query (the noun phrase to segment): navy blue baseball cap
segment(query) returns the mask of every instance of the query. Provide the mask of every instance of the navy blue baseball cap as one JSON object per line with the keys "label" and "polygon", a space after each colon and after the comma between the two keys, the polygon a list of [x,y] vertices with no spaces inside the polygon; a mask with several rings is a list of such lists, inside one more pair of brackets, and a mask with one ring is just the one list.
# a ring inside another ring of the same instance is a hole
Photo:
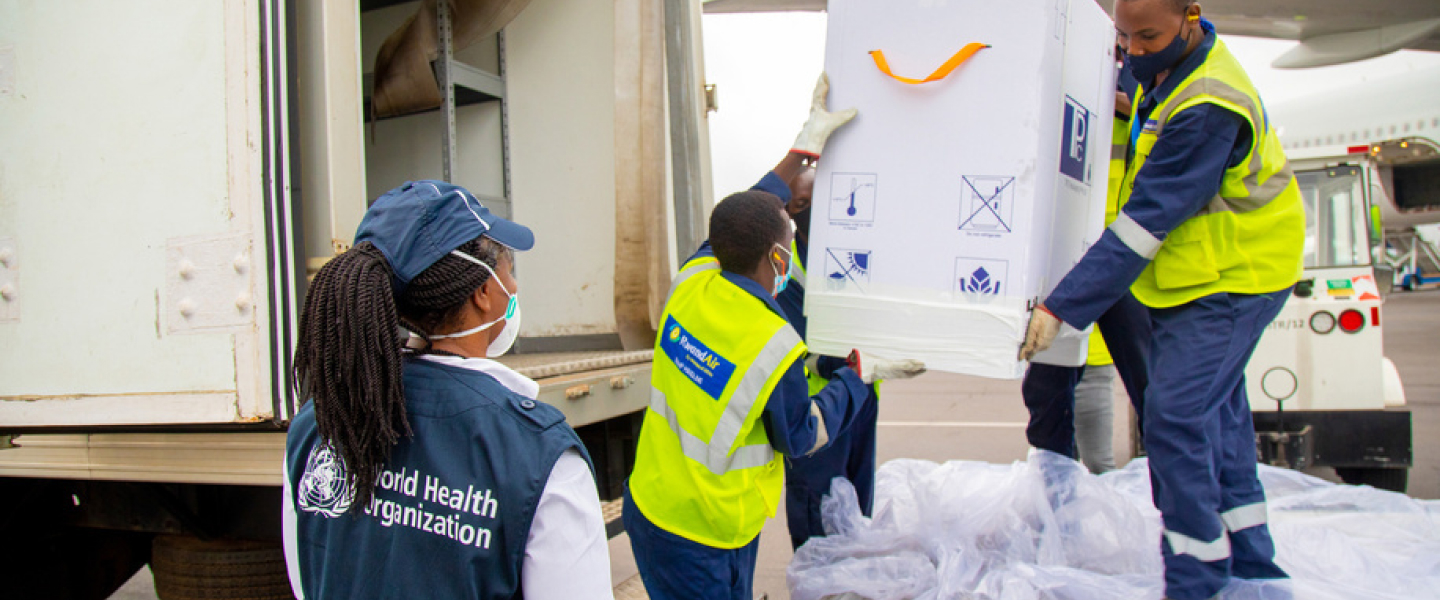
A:
{"label": "navy blue baseball cap", "polygon": [[524,251],[533,247],[534,237],[531,229],[493,215],[473,194],[461,187],[441,181],[424,180],[405,183],[381,196],[369,207],[356,232],[355,243],[370,242],[385,255],[395,276],[394,287],[396,292],[402,291],[411,280],[437,261],[463,244],[483,235],[513,250]]}

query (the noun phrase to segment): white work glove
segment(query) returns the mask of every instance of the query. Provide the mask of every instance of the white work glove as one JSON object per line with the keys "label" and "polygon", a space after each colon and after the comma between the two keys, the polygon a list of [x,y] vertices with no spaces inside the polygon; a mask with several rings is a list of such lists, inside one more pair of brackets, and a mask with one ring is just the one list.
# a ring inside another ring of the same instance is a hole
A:
{"label": "white work glove", "polygon": [[1049,349],[1057,336],[1060,328],[1061,321],[1042,305],[1035,309],[1030,320],[1025,338],[1018,355],[1019,360],[1031,360],[1037,353]]}
{"label": "white work glove", "polygon": [[877,358],[854,348],[847,358],[847,365],[855,371],[865,384],[871,384],[881,380],[902,379],[912,378],[925,372],[927,368],[922,361],[911,359],[889,360]]}
{"label": "white work glove", "polygon": [[827,110],[827,99],[829,88],[828,76],[822,72],[815,86],[809,116],[793,145],[791,151],[818,158],[830,135],[838,128],[853,119],[859,112],[853,108],[832,113]]}

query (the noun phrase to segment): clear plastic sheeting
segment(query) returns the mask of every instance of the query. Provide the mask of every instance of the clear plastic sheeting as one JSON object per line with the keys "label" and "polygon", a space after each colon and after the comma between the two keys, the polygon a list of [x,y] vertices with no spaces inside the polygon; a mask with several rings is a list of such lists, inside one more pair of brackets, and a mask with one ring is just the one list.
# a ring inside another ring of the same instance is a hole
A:
{"label": "clear plastic sheeting", "polygon": [[[1075,461],[1047,452],[1034,450],[1027,461],[1006,465],[959,461],[942,464],[904,459],[887,463],[877,472],[874,518],[861,516],[853,486],[839,478],[821,506],[827,537],[813,539],[797,551],[787,573],[794,600],[846,599],[1105,600],[1160,600],[1163,596],[1163,567],[1160,555],[1160,516],[1152,504],[1146,460],[1134,460],[1126,468],[1096,477]],[[1403,495],[1368,488],[1333,484],[1301,473],[1261,465],[1260,472],[1269,502],[1271,530],[1277,545],[1277,561],[1293,578],[1285,582],[1232,581],[1219,596],[1222,600],[1324,600],[1440,598],[1440,502],[1413,500]]]}

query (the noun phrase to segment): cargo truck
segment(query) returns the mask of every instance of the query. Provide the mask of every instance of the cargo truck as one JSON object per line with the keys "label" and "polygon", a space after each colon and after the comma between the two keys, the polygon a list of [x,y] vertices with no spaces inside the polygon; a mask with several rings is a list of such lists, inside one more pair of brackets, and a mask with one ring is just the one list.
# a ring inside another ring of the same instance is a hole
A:
{"label": "cargo truck", "polygon": [[518,259],[526,319],[514,352],[501,360],[541,383],[540,397],[565,413],[595,460],[602,500],[618,498],[646,403],[655,326],[676,263],[699,244],[710,204],[707,129],[697,0],[425,0],[231,0],[134,3],[0,1],[0,441],[0,529],[8,549],[1,564],[7,596],[103,598],[149,561],[162,598],[287,594],[279,548],[281,466],[286,424],[304,400],[294,393],[291,358],[308,275],[347,247],[369,200],[409,179],[447,179],[471,189],[492,211],[534,228],[537,246]]}

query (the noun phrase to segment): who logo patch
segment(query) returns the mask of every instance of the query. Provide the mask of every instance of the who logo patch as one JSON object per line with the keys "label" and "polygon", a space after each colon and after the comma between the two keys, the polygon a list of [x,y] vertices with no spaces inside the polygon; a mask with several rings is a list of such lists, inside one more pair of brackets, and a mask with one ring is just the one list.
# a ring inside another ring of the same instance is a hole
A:
{"label": "who logo patch", "polygon": [[300,480],[297,492],[297,503],[302,511],[316,513],[333,518],[338,517],[345,513],[351,505],[355,496],[355,489],[349,482],[339,456],[326,444],[318,443],[309,454],[305,470]]}
{"label": "who logo patch", "polygon": [[1088,167],[1088,153],[1090,126],[1093,114],[1073,98],[1066,95],[1062,133],[1062,145],[1059,170],[1063,174],[1083,184],[1090,185],[1090,173]]}

